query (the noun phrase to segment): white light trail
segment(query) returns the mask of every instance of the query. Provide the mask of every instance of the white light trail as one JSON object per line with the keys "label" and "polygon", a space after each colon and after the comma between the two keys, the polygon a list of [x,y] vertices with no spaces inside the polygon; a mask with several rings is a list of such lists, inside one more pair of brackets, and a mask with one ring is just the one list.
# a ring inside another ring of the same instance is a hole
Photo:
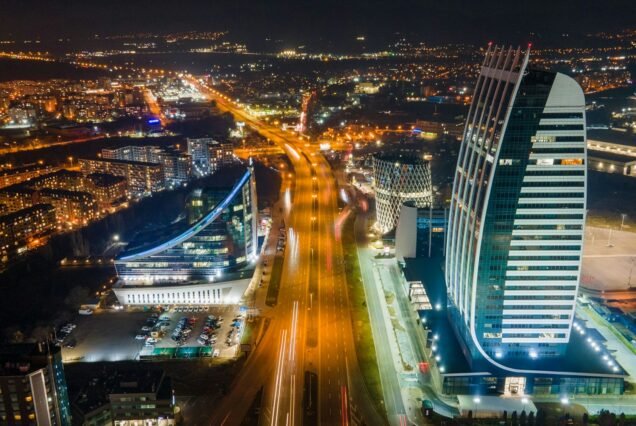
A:
{"label": "white light trail", "polygon": [[289,144],[285,144],[286,149],[289,151],[294,158],[294,160],[298,161],[300,158],[300,156],[294,147],[293,147]]}
{"label": "white light trail", "polygon": [[285,351],[287,334],[287,330],[281,330],[281,342],[279,346],[279,353],[276,372],[275,389],[272,412],[273,413],[271,425],[278,425],[278,419],[282,381],[284,369],[285,357]]}

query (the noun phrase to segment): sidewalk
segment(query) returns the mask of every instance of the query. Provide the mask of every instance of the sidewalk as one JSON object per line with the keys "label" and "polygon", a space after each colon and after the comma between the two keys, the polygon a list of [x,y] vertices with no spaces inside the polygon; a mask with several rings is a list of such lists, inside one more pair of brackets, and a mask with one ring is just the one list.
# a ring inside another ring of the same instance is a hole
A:
{"label": "sidewalk", "polygon": [[[434,390],[435,384],[420,373],[419,363],[427,360],[424,331],[418,323],[416,315],[401,284],[401,276],[396,260],[375,259],[375,250],[358,245],[358,255],[376,347],[385,401],[392,401],[393,405],[387,402],[390,423],[395,424],[400,415],[407,415],[410,424],[426,424],[420,409],[422,399],[438,400],[446,414],[453,416],[453,407],[448,407],[447,402],[438,399]],[[356,227],[359,233],[364,231]]]}

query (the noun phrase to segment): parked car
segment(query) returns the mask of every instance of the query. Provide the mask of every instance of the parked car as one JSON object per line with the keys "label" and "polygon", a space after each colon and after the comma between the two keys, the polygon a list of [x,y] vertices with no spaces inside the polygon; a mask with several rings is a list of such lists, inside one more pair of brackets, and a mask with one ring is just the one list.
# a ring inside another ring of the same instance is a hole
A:
{"label": "parked car", "polygon": [[79,309],[78,313],[81,315],[91,315],[93,314],[93,310],[89,308],[85,308],[87,309]]}

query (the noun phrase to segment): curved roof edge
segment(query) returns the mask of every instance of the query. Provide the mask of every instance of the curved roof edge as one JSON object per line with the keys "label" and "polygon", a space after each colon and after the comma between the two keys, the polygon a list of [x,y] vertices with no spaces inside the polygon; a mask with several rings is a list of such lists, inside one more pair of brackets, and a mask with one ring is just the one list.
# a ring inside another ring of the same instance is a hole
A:
{"label": "curved roof edge", "polygon": [[141,258],[159,253],[187,240],[196,235],[216,219],[234,198],[249,179],[252,174],[249,168],[235,185],[225,199],[199,221],[181,234],[167,241],[152,248],[117,259],[116,262],[125,262]]}

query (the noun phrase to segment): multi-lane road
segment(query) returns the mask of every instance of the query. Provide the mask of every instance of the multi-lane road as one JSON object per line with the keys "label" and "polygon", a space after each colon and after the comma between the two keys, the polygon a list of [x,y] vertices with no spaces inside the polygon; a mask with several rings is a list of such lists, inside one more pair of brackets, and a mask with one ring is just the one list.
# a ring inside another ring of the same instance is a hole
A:
{"label": "multi-lane road", "polygon": [[210,424],[239,425],[259,389],[264,387],[260,423],[270,425],[323,424],[327,425],[384,424],[384,420],[371,401],[360,372],[355,351],[344,267],[343,248],[334,231],[334,224],[338,215],[337,186],[329,164],[321,154],[303,138],[255,119],[222,94],[193,79],[189,81],[203,93],[216,101],[219,109],[230,112],[238,119],[283,149],[294,167],[295,177],[292,205],[286,221],[288,239],[277,306],[271,311],[271,321],[265,334],[252,352],[227,395],[217,406],[211,408]]}

